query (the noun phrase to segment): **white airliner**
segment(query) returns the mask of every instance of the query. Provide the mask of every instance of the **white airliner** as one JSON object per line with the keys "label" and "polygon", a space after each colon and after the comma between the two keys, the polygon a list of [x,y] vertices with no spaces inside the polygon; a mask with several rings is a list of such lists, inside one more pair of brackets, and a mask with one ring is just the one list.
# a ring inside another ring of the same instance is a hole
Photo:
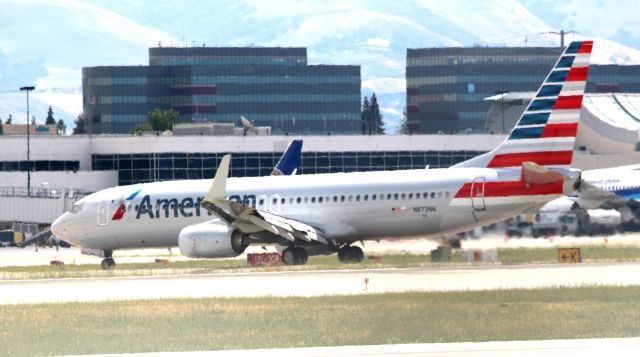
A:
{"label": "white airliner", "polygon": [[584,209],[616,209],[622,214],[623,222],[635,223],[640,212],[640,165],[631,165],[604,169],[588,170],[582,172],[580,189],[573,196],[556,199],[546,204],[541,210],[556,210],[565,211],[572,209],[572,204],[576,204]]}
{"label": "white airliner", "polygon": [[[535,210],[551,200],[574,191],[579,184],[579,171],[570,168],[592,45],[592,41],[572,42],[560,57],[508,138],[492,151],[447,169],[428,169],[227,179],[230,157],[223,158],[213,180],[157,182],[107,189],[86,197],[53,223],[52,230],[57,237],[106,257],[106,266],[113,266],[112,251],[145,244],[161,247],[178,244],[182,253],[190,257],[230,257],[239,255],[251,244],[277,243],[287,247],[282,254],[286,264],[303,264],[314,250],[337,250],[340,261],[362,261],[364,252],[352,243],[356,241],[410,236],[434,237],[493,223],[523,212]],[[112,217],[114,211],[123,213],[118,217]]]}
{"label": "white airliner", "polygon": [[581,207],[589,209],[596,208],[606,208],[604,209],[618,208],[629,205],[636,206],[640,206],[640,165],[630,165],[604,169],[600,169],[584,171],[582,175],[583,182],[587,183],[581,187],[575,200]]}

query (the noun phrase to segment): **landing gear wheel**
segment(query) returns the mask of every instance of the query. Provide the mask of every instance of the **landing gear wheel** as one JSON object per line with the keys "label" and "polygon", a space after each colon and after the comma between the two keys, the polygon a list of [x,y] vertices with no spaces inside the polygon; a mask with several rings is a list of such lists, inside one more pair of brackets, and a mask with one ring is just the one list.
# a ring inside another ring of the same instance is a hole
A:
{"label": "landing gear wheel", "polygon": [[302,265],[306,263],[308,259],[308,254],[305,248],[299,247],[291,247],[284,250],[282,254],[282,258],[285,265]]}
{"label": "landing gear wheel", "polygon": [[295,252],[294,248],[288,248],[283,251],[282,256],[283,261],[285,265],[294,265],[295,263]]}
{"label": "landing gear wheel", "polygon": [[114,268],[116,264],[114,259],[112,258],[106,258],[102,260],[101,265],[102,269],[105,270],[109,270]]}
{"label": "landing gear wheel", "polygon": [[307,263],[308,257],[308,255],[307,250],[301,247],[296,247],[294,249],[296,253],[296,257],[298,258],[297,265],[303,265]]}
{"label": "landing gear wheel", "polygon": [[340,262],[347,263],[361,263],[364,258],[364,254],[361,248],[356,246],[346,246],[338,250],[338,258]]}

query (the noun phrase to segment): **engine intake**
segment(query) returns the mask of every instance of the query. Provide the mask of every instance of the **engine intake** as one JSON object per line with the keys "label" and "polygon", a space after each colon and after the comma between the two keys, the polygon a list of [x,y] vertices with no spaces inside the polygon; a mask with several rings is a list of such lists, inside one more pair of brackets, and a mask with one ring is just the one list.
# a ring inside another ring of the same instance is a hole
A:
{"label": "engine intake", "polygon": [[181,230],[178,239],[178,245],[181,252],[184,256],[195,258],[215,258],[234,257],[243,253],[247,246],[243,242],[243,236],[241,232],[235,231],[233,227],[216,220],[194,225],[188,226]]}

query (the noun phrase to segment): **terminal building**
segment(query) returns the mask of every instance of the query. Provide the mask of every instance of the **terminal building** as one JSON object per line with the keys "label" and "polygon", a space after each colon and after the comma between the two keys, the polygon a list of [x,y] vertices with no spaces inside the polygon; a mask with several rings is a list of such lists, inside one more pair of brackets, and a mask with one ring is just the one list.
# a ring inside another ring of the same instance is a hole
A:
{"label": "terminal building", "polygon": [[[407,98],[407,123],[410,131],[416,133],[451,133],[484,132],[486,114],[492,104],[483,99],[500,93],[536,91],[562,52],[562,48],[548,47],[461,47],[459,48],[439,48],[407,49],[406,66]],[[588,93],[618,92],[623,93],[640,93],[640,65],[591,65],[586,89]],[[507,133],[511,127],[493,127],[496,133]]]}
{"label": "terminal building", "polygon": [[[0,151],[4,153],[0,165],[0,200],[0,222],[22,221],[48,223],[69,208],[73,201],[85,194],[109,187],[155,181],[212,178],[221,158],[228,153],[232,154],[231,177],[260,176],[269,175],[290,140],[297,136],[217,136],[199,135],[191,136],[78,135],[74,136],[40,136],[30,138],[30,161],[26,159],[27,136],[0,136]],[[506,137],[501,134],[475,134],[471,135],[454,135],[304,136],[302,164],[297,174],[436,168],[445,168],[493,149]],[[583,169],[603,168],[640,162],[640,153],[621,148],[600,151],[602,146],[594,144],[586,149],[577,146],[572,166]],[[28,200],[26,167],[31,167],[31,198]],[[595,142],[609,140],[602,135],[588,139]]]}
{"label": "terminal building", "polygon": [[114,66],[86,67],[82,69],[83,92],[83,109],[87,119],[87,133],[98,134],[104,133],[119,134],[130,133],[135,126],[146,121],[148,112],[156,108],[165,110],[174,109],[180,113],[178,122],[187,123],[210,122],[238,123],[243,115],[257,126],[269,126],[274,134],[362,134],[362,123],[360,117],[360,91],[361,83],[360,66],[348,65],[308,65],[306,48],[252,47],[241,48],[213,47],[158,47],[149,49],[149,66]]}

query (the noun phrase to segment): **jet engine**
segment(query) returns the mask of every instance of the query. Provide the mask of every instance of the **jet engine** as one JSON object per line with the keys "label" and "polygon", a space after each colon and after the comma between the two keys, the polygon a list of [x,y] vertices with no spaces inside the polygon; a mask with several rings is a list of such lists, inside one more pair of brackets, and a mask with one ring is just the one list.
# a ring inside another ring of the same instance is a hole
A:
{"label": "jet engine", "polygon": [[178,245],[181,252],[184,256],[195,258],[215,258],[234,257],[243,253],[247,246],[243,242],[243,233],[234,230],[234,228],[218,220],[215,220],[199,224],[188,226],[181,230],[178,239]]}

